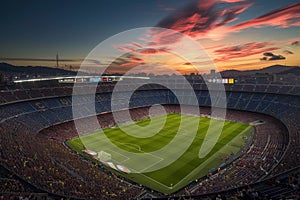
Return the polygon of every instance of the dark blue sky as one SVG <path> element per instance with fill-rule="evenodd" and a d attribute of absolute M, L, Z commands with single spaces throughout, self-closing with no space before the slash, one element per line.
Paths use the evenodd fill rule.
<path fill-rule="evenodd" d="M 66 1 L 56 0 L 32 0 L 16 1 L 14 0 L 0 3 L 2 9 L 0 13 L 1 33 L 0 41 L 1 45 L 0 50 L 0 57 L 54 57 L 57 51 L 66 57 L 82 57 L 98 43 L 108 37 L 131 28 L 147 26 L 153 26 L 161 19 L 171 12 L 163 10 L 162 5 L 168 5 L 172 1 L 171 7 L 179 6 L 184 2 L 173 0 L 158 1 L 156 0 L 134 0 L 126 1 L 122 0 L 116 1 L 107 0 L 95 1 L 78 1 L 70 0 Z"/>

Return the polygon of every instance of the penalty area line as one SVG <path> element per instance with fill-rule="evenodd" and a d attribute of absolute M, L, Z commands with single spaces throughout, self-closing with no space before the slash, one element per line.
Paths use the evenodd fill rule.
<path fill-rule="evenodd" d="M 144 171 L 154 166 L 164 160 L 164 158 L 154 155 L 150 153 L 144 153 L 146 154 L 150 154 L 150 155 L 159 159 L 160 159 L 160 160 L 156 162 L 141 170 L 142 171 L 138 173 L 144 173 Z"/>
<path fill-rule="evenodd" d="M 139 174 L 146 178 L 164 187 L 168 189 L 173 189 L 174 187 L 175 186 L 170 186 L 170 187 L 162 183 L 161 183 L 154 179 L 141 173 Z"/>

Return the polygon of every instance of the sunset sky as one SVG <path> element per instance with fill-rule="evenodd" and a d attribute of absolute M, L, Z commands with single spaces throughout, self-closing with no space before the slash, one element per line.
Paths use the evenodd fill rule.
<path fill-rule="evenodd" d="M 55 66 L 55 55 L 59 53 L 60 66 L 79 66 L 88 53 L 102 41 L 116 34 L 130 29 L 142 27 L 160 27 L 178 31 L 197 41 L 205 50 L 220 70 L 235 69 L 240 70 L 257 69 L 275 64 L 295 66 L 300 66 L 300 3 L 296 0 L 195 0 L 103 0 L 99 1 L 51 0 L 42 1 L 38 0 L 13 0 L 0 3 L 1 7 L 0 18 L 1 23 L 0 38 L 0 62 L 5 62 L 17 65 L 32 65 Z M 118 64 L 119 69 L 130 66 L 134 67 L 157 59 L 166 64 L 174 66 L 179 71 L 188 73 L 192 71 L 191 63 L 178 59 L 171 59 L 163 45 L 166 41 L 164 33 L 152 33 L 156 36 L 143 44 L 139 39 L 131 44 L 115 44 L 115 47 L 127 54 L 127 60 Z M 177 42 L 180 38 L 173 37 L 168 43 Z M 161 59 L 161 56 L 167 56 L 169 59 Z"/>

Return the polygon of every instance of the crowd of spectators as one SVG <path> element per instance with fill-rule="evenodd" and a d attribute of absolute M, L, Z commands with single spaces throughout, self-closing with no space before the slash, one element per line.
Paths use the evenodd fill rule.
<path fill-rule="evenodd" d="M 40 188 L 47 192 L 69 197 L 90 198 L 102 199 L 109 198 L 129 198 L 135 196 L 141 191 L 140 188 L 127 182 L 120 180 L 116 180 L 115 175 L 105 173 L 98 169 L 98 166 L 88 162 L 84 162 L 78 158 L 77 154 L 71 151 L 55 140 L 46 137 L 42 137 L 33 133 L 22 124 L 13 119 L 12 121 L 1 124 L 0 131 L 7 134 L 1 134 L 1 141 L 6 141 L 1 143 L 1 163 L 24 179 L 38 188 Z M 60 137 L 65 137 L 62 133 Z"/>

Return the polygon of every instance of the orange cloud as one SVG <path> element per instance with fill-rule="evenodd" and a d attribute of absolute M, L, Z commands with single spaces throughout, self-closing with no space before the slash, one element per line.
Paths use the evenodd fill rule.
<path fill-rule="evenodd" d="M 122 59 L 121 60 L 120 66 L 125 67 L 133 67 L 145 64 L 145 60 L 141 58 L 139 58 L 133 55 L 129 55 L 129 59 L 126 60 Z"/>
<path fill-rule="evenodd" d="M 132 62 L 143 62 L 144 60 L 140 58 L 133 56 L 131 56 L 130 59 Z"/>
<path fill-rule="evenodd" d="M 217 62 L 222 62 L 227 61 L 232 59 L 241 58 L 264 53 L 270 51 L 278 50 L 280 48 L 276 47 L 270 47 L 275 44 L 274 43 L 268 42 L 262 42 L 258 43 L 253 42 L 249 43 L 246 43 L 244 44 L 227 47 L 215 50 L 214 52 L 218 58 L 215 58 L 214 61 Z"/>

